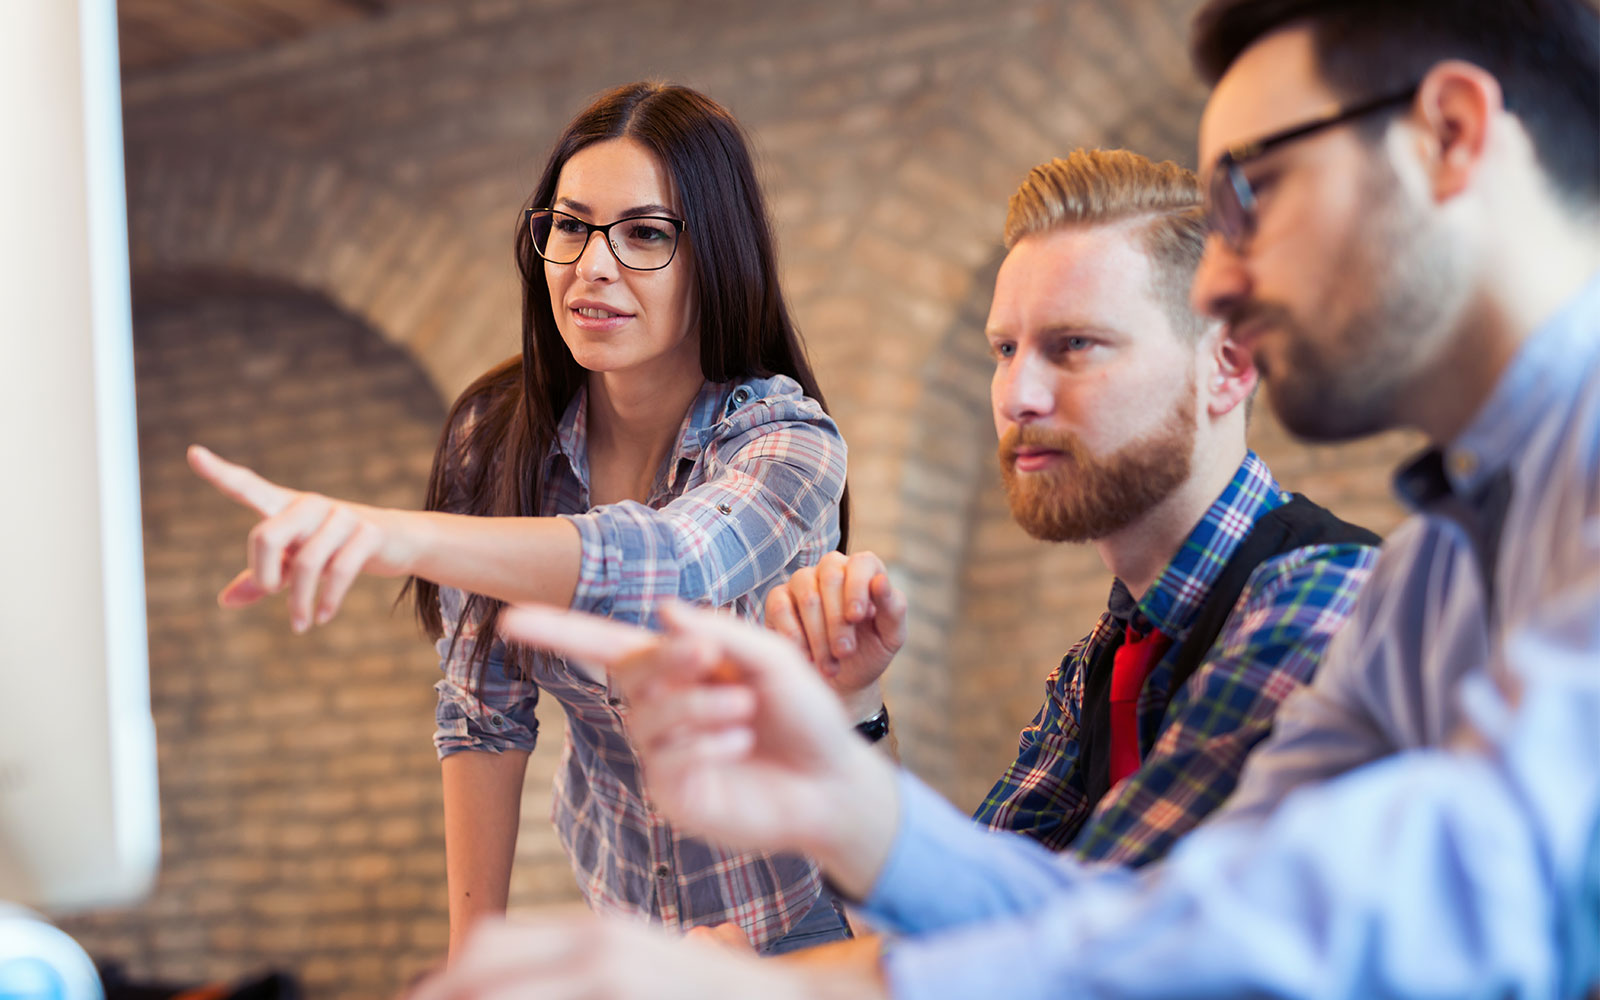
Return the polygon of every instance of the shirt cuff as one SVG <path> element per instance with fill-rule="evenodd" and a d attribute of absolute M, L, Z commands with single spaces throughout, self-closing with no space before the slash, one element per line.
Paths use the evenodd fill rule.
<path fill-rule="evenodd" d="M 537 737 L 537 721 L 533 713 L 534 698 L 527 699 L 526 703 L 505 709 L 491 706 L 464 688 L 447 680 L 441 680 L 434 685 L 438 695 L 434 741 L 439 759 L 464 751 L 503 752 L 509 750 L 533 751 Z"/>
<path fill-rule="evenodd" d="M 903 933 L 920 933 L 1031 911 L 1048 903 L 1054 895 L 1085 877 L 1080 867 L 1021 835 L 991 832 L 979 826 L 904 769 L 898 775 L 899 818 L 897 832 L 883 871 L 862 906 L 864 914 L 878 926 Z"/>
<path fill-rule="evenodd" d="M 1028 927 L 985 924 L 976 931 L 894 941 L 886 945 L 882 960 L 884 975 L 893 1000 L 962 1000 L 974 997 L 1001 996 L 1023 999 L 1071 993 L 1054 994 L 1032 988 L 1037 977 L 1029 959 L 1038 960 L 1039 948 L 1049 957 L 1051 942 L 1039 942 Z"/>
<path fill-rule="evenodd" d="M 580 536 L 580 561 L 578 578 L 571 605 L 573 609 L 606 617 L 610 614 L 622 566 L 615 560 L 608 560 L 608 553 L 616 552 L 617 546 L 609 544 L 600 517 L 594 512 L 575 515 L 565 514 L 559 516 L 573 524 Z"/>

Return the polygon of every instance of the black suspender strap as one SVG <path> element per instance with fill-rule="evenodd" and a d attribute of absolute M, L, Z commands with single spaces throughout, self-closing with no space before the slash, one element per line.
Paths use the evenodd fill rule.
<path fill-rule="evenodd" d="M 1289 501 L 1259 518 L 1213 584 L 1173 662 L 1173 669 L 1168 686 L 1169 699 L 1186 683 L 1204 660 L 1220 634 L 1253 572 L 1264 562 L 1295 549 L 1315 545 L 1350 544 L 1377 546 L 1382 540 L 1371 531 L 1344 521 L 1301 494 L 1293 494 Z"/>
<path fill-rule="evenodd" d="M 1373 532 L 1342 520 L 1300 494 L 1293 494 L 1289 501 L 1260 517 L 1229 559 L 1198 610 L 1186 638 L 1172 659 L 1172 672 L 1166 691 L 1168 701 L 1194 674 L 1221 633 L 1253 572 L 1264 562 L 1300 547 L 1346 543 L 1375 546 L 1382 540 Z M 1124 631 L 1120 622 L 1117 631 L 1084 670 L 1084 700 L 1079 712 L 1078 766 L 1091 812 L 1109 790 L 1109 691 L 1116 650 L 1121 646 Z"/>
<path fill-rule="evenodd" d="M 1110 686 L 1116 654 L 1125 639 L 1126 623 L 1113 619 L 1115 630 L 1093 660 L 1085 665 L 1083 700 L 1079 713 L 1078 728 L 1078 768 L 1091 811 L 1109 789 L 1110 728 Z"/>

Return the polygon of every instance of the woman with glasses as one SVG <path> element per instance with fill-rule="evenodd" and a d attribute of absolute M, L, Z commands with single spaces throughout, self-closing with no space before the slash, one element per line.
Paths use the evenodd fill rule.
<path fill-rule="evenodd" d="M 676 928 L 736 923 L 757 949 L 775 951 L 849 935 L 812 865 L 802 858 L 734 852 L 679 834 L 651 809 L 626 733 L 627 704 L 611 694 L 606 675 L 496 639 L 496 623 L 506 602 L 544 602 L 647 623 L 667 598 L 758 614 L 768 588 L 842 543 L 847 527 L 844 444 L 828 415 L 778 285 L 769 221 L 742 131 L 727 111 L 695 90 L 636 83 L 603 94 L 563 130 L 524 212 L 514 249 L 523 281 L 522 353 L 481 375 L 453 405 L 435 457 L 424 512 L 378 509 L 287 490 L 195 447 L 190 458 L 197 472 L 265 517 L 251 532 L 248 567 L 222 593 L 224 605 L 242 605 L 283 588 L 296 631 L 329 620 L 358 573 L 408 576 L 419 617 L 442 653 L 435 741 L 442 757 L 452 954 L 473 919 L 505 909 L 526 759 L 538 732 L 533 707 L 544 692 L 566 710 L 569 735 L 555 781 L 553 820 L 584 894 L 596 909 L 637 913 Z"/>

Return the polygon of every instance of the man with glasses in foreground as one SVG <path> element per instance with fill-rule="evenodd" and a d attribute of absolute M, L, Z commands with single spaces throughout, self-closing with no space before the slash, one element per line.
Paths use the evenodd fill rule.
<path fill-rule="evenodd" d="M 1343 440 L 1398 426 L 1421 429 L 1432 445 L 1395 483 L 1416 514 L 1387 540 L 1377 568 L 1309 690 L 1286 703 L 1274 733 L 1245 768 L 1237 807 L 1201 828 L 1144 876 L 1082 870 L 1016 838 L 985 837 L 927 790 L 853 741 L 838 701 L 780 639 L 680 610 L 661 639 L 551 612 L 523 612 L 518 634 L 611 663 L 637 703 L 634 732 L 658 806 L 710 834 L 759 846 L 808 849 L 840 890 L 905 938 L 855 972 L 786 969 L 608 924 L 493 928 L 454 976 L 429 985 L 424 998 L 496 995 L 482 986 L 539 985 L 541 997 L 583 996 L 948 997 L 1005 995 L 1582 997 L 1600 988 L 1600 297 L 1600 17 L 1586 0 L 1216 0 L 1199 14 L 1194 51 L 1216 86 L 1201 126 L 1201 162 L 1212 179 L 1214 229 L 1193 297 L 1251 348 L 1275 410 L 1291 430 L 1318 440 Z M 653 981 L 632 991 L 617 956 L 650 968 Z M 1349 111 L 1415 86 L 1408 103 Z"/>

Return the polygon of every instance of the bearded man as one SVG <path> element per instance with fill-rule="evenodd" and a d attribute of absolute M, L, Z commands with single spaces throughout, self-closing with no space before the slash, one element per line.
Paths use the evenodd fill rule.
<path fill-rule="evenodd" d="M 1080 151 L 1034 168 L 1010 200 L 1002 264 L 985 333 L 994 362 L 992 401 L 1002 473 L 1015 518 L 1032 536 L 1049 541 L 1092 542 L 1114 577 L 1107 612 L 1049 676 L 1044 705 L 1021 734 L 1018 756 L 979 806 L 975 818 L 995 829 L 1020 832 L 1081 859 L 1136 866 L 1159 858 L 1231 793 L 1248 751 L 1267 735 L 1281 700 L 1308 681 L 1375 561 L 1377 536 L 1341 521 L 1303 497 L 1285 493 L 1246 443 L 1246 414 L 1257 376 L 1250 354 L 1190 307 L 1189 290 L 1208 235 L 1202 197 L 1195 175 L 1170 162 L 1158 164 L 1129 151 Z M 872 553 L 834 554 L 768 594 L 767 623 L 801 643 L 869 734 L 884 730 L 878 679 L 905 638 L 905 603 Z"/>

